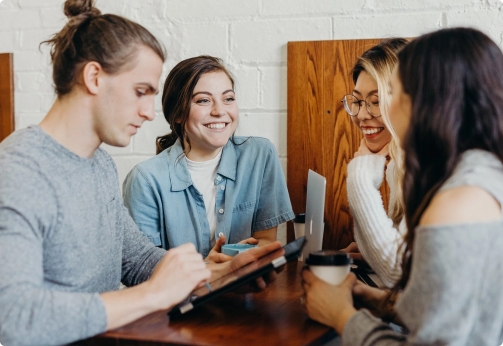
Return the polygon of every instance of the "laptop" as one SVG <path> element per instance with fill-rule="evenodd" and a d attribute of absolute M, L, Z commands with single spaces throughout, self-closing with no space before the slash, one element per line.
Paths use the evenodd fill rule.
<path fill-rule="evenodd" d="M 303 260 L 308 259 L 309 253 L 322 250 L 324 227 L 324 214 L 325 206 L 326 184 L 326 178 L 323 176 L 309 169 L 308 176 L 306 204 L 305 229 L 305 235 L 307 242 L 303 250 Z"/>
<path fill-rule="evenodd" d="M 303 250 L 303 260 L 307 259 L 310 252 L 322 250 L 324 230 L 324 213 L 325 207 L 326 181 L 325 177 L 309 169 L 308 176 L 307 194 L 306 203 L 305 230 L 306 245 Z M 381 287 L 382 283 L 374 272 L 370 268 L 360 267 L 355 264 L 351 264 L 351 270 L 357 277 L 361 281 L 372 287 Z M 380 281 L 381 285 L 375 284 Z"/>

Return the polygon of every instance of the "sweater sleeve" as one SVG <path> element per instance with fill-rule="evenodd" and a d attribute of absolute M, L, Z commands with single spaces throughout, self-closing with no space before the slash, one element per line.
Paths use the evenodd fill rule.
<path fill-rule="evenodd" d="M 124 236 L 122 270 L 122 282 L 127 286 L 131 286 L 139 284 L 149 279 L 155 268 L 167 251 L 156 247 L 145 234 L 140 231 L 134 221 L 129 214 L 127 209 L 122 204 L 122 199 L 118 207 L 121 214 Z"/>
<path fill-rule="evenodd" d="M 416 234 L 413 250 L 414 256 L 409 280 L 396 305 L 397 314 L 409 331 L 409 335 L 405 336 L 394 331 L 389 326 L 373 316 L 366 310 L 359 311 L 348 320 L 342 335 L 343 345 L 480 345 L 495 344 L 494 339 L 500 339 L 501 326 L 499 314 L 490 316 L 482 309 L 488 306 L 497 311 L 501 301 L 501 293 L 497 287 L 487 286 L 487 278 L 498 272 L 493 261 L 488 261 L 489 254 L 499 253 L 501 222 L 496 223 L 481 223 L 420 227 L 415 230 Z"/>
<path fill-rule="evenodd" d="M 401 241 L 401 231 L 393 227 L 393 223 L 386 213 L 379 190 L 384 173 L 385 158 L 377 155 L 365 155 L 353 159 L 348 166 L 347 188 L 349 205 L 354 218 L 354 235 L 360 251 L 365 259 L 383 282 L 386 287 L 392 286 L 401 276 L 400 257 L 398 252 Z M 406 226 L 403 220 L 398 228 L 402 229 Z M 393 184 L 390 184 L 390 189 L 394 188 Z M 395 194 L 391 193 L 392 199 Z M 390 204 L 394 202 L 390 199 Z"/>
<path fill-rule="evenodd" d="M 107 323 L 105 307 L 98 293 L 80 293 L 49 290 L 44 285 L 44 241 L 59 225 L 58 201 L 48 181 L 34 170 L 28 169 L 22 164 L 4 163 L 0 172 L 0 252 L 1 256 L 0 275 L 0 343 L 7 345 L 41 345 L 64 344 L 80 339 L 87 338 L 105 331 Z"/>

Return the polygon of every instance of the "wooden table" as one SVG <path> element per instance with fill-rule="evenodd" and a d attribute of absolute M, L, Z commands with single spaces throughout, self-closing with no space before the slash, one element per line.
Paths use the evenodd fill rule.
<path fill-rule="evenodd" d="M 299 299 L 303 293 L 301 285 L 300 273 L 303 263 L 295 261 L 287 264 L 286 268 L 269 287 L 260 293 L 243 295 L 228 293 L 178 318 L 170 320 L 165 312 L 154 313 L 128 325 L 85 341 L 84 345 L 232 345 L 258 345 L 262 346 L 275 345 L 321 345 L 337 337 L 334 330 L 309 319 L 304 311 Z"/>

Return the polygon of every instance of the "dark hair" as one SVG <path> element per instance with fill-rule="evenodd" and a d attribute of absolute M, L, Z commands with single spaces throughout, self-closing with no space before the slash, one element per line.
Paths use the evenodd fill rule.
<path fill-rule="evenodd" d="M 487 36 L 478 30 L 466 28 L 454 28 L 441 30 L 420 37 L 414 40 L 399 53 L 398 71 L 404 92 L 410 96 L 412 105 L 410 124 L 403 144 L 406 155 L 403 188 L 408 231 L 405 238 L 405 249 L 402 261 L 402 277 L 392 290 L 393 294 L 404 288 L 410 276 L 415 229 L 422 215 L 436 192 L 452 173 L 464 151 L 471 149 L 481 149 L 494 153 L 503 163 L 503 54 L 496 44 Z"/>
<path fill-rule="evenodd" d="M 100 11 L 94 5 L 94 0 L 67 0 L 64 4 L 64 13 L 70 19 L 64 28 L 50 39 L 40 44 L 48 43 L 51 47 L 51 57 L 53 65 L 53 78 L 57 95 L 61 96 L 69 93 L 78 80 L 78 76 L 87 62 L 94 61 L 98 62 L 106 73 L 115 74 L 125 67 L 133 64 L 138 52 L 137 45 L 143 45 L 152 49 L 164 62 L 165 56 L 163 48 L 152 34 L 142 26 L 123 17 L 111 14 L 102 15 Z"/>
<path fill-rule="evenodd" d="M 380 43 L 365 51 L 357 60 L 351 72 L 353 81 L 355 85 L 359 76 L 362 71 L 366 71 L 365 64 L 370 64 L 378 71 L 386 70 L 388 66 L 393 65 L 396 55 L 409 41 L 404 38 L 391 38 L 382 40 Z"/>
<path fill-rule="evenodd" d="M 174 144 L 179 137 L 184 148 L 184 140 L 188 142 L 189 147 L 184 149 L 185 154 L 190 150 L 190 141 L 185 135 L 185 126 L 189 116 L 193 91 L 201 76 L 206 73 L 216 72 L 220 71 L 226 73 L 230 80 L 233 88 L 235 84 L 232 76 L 222 63 L 221 59 L 210 56 L 199 56 L 184 60 L 177 64 L 170 72 L 165 81 L 162 98 L 162 103 L 164 116 L 171 128 L 172 132 L 167 135 L 156 137 L 156 150 L 157 154 Z"/>

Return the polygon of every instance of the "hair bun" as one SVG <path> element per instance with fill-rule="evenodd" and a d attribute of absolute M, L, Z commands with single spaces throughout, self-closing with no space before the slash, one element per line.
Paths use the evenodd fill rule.
<path fill-rule="evenodd" d="M 66 0 L 64 6 L 64 11 L 65 15 L 69 18 L 78 16 L 82 14 L 86 14 L 90 16 L 97 16 L 101 14 L 100 10 L 94 7 L 94 0 Z"/>

